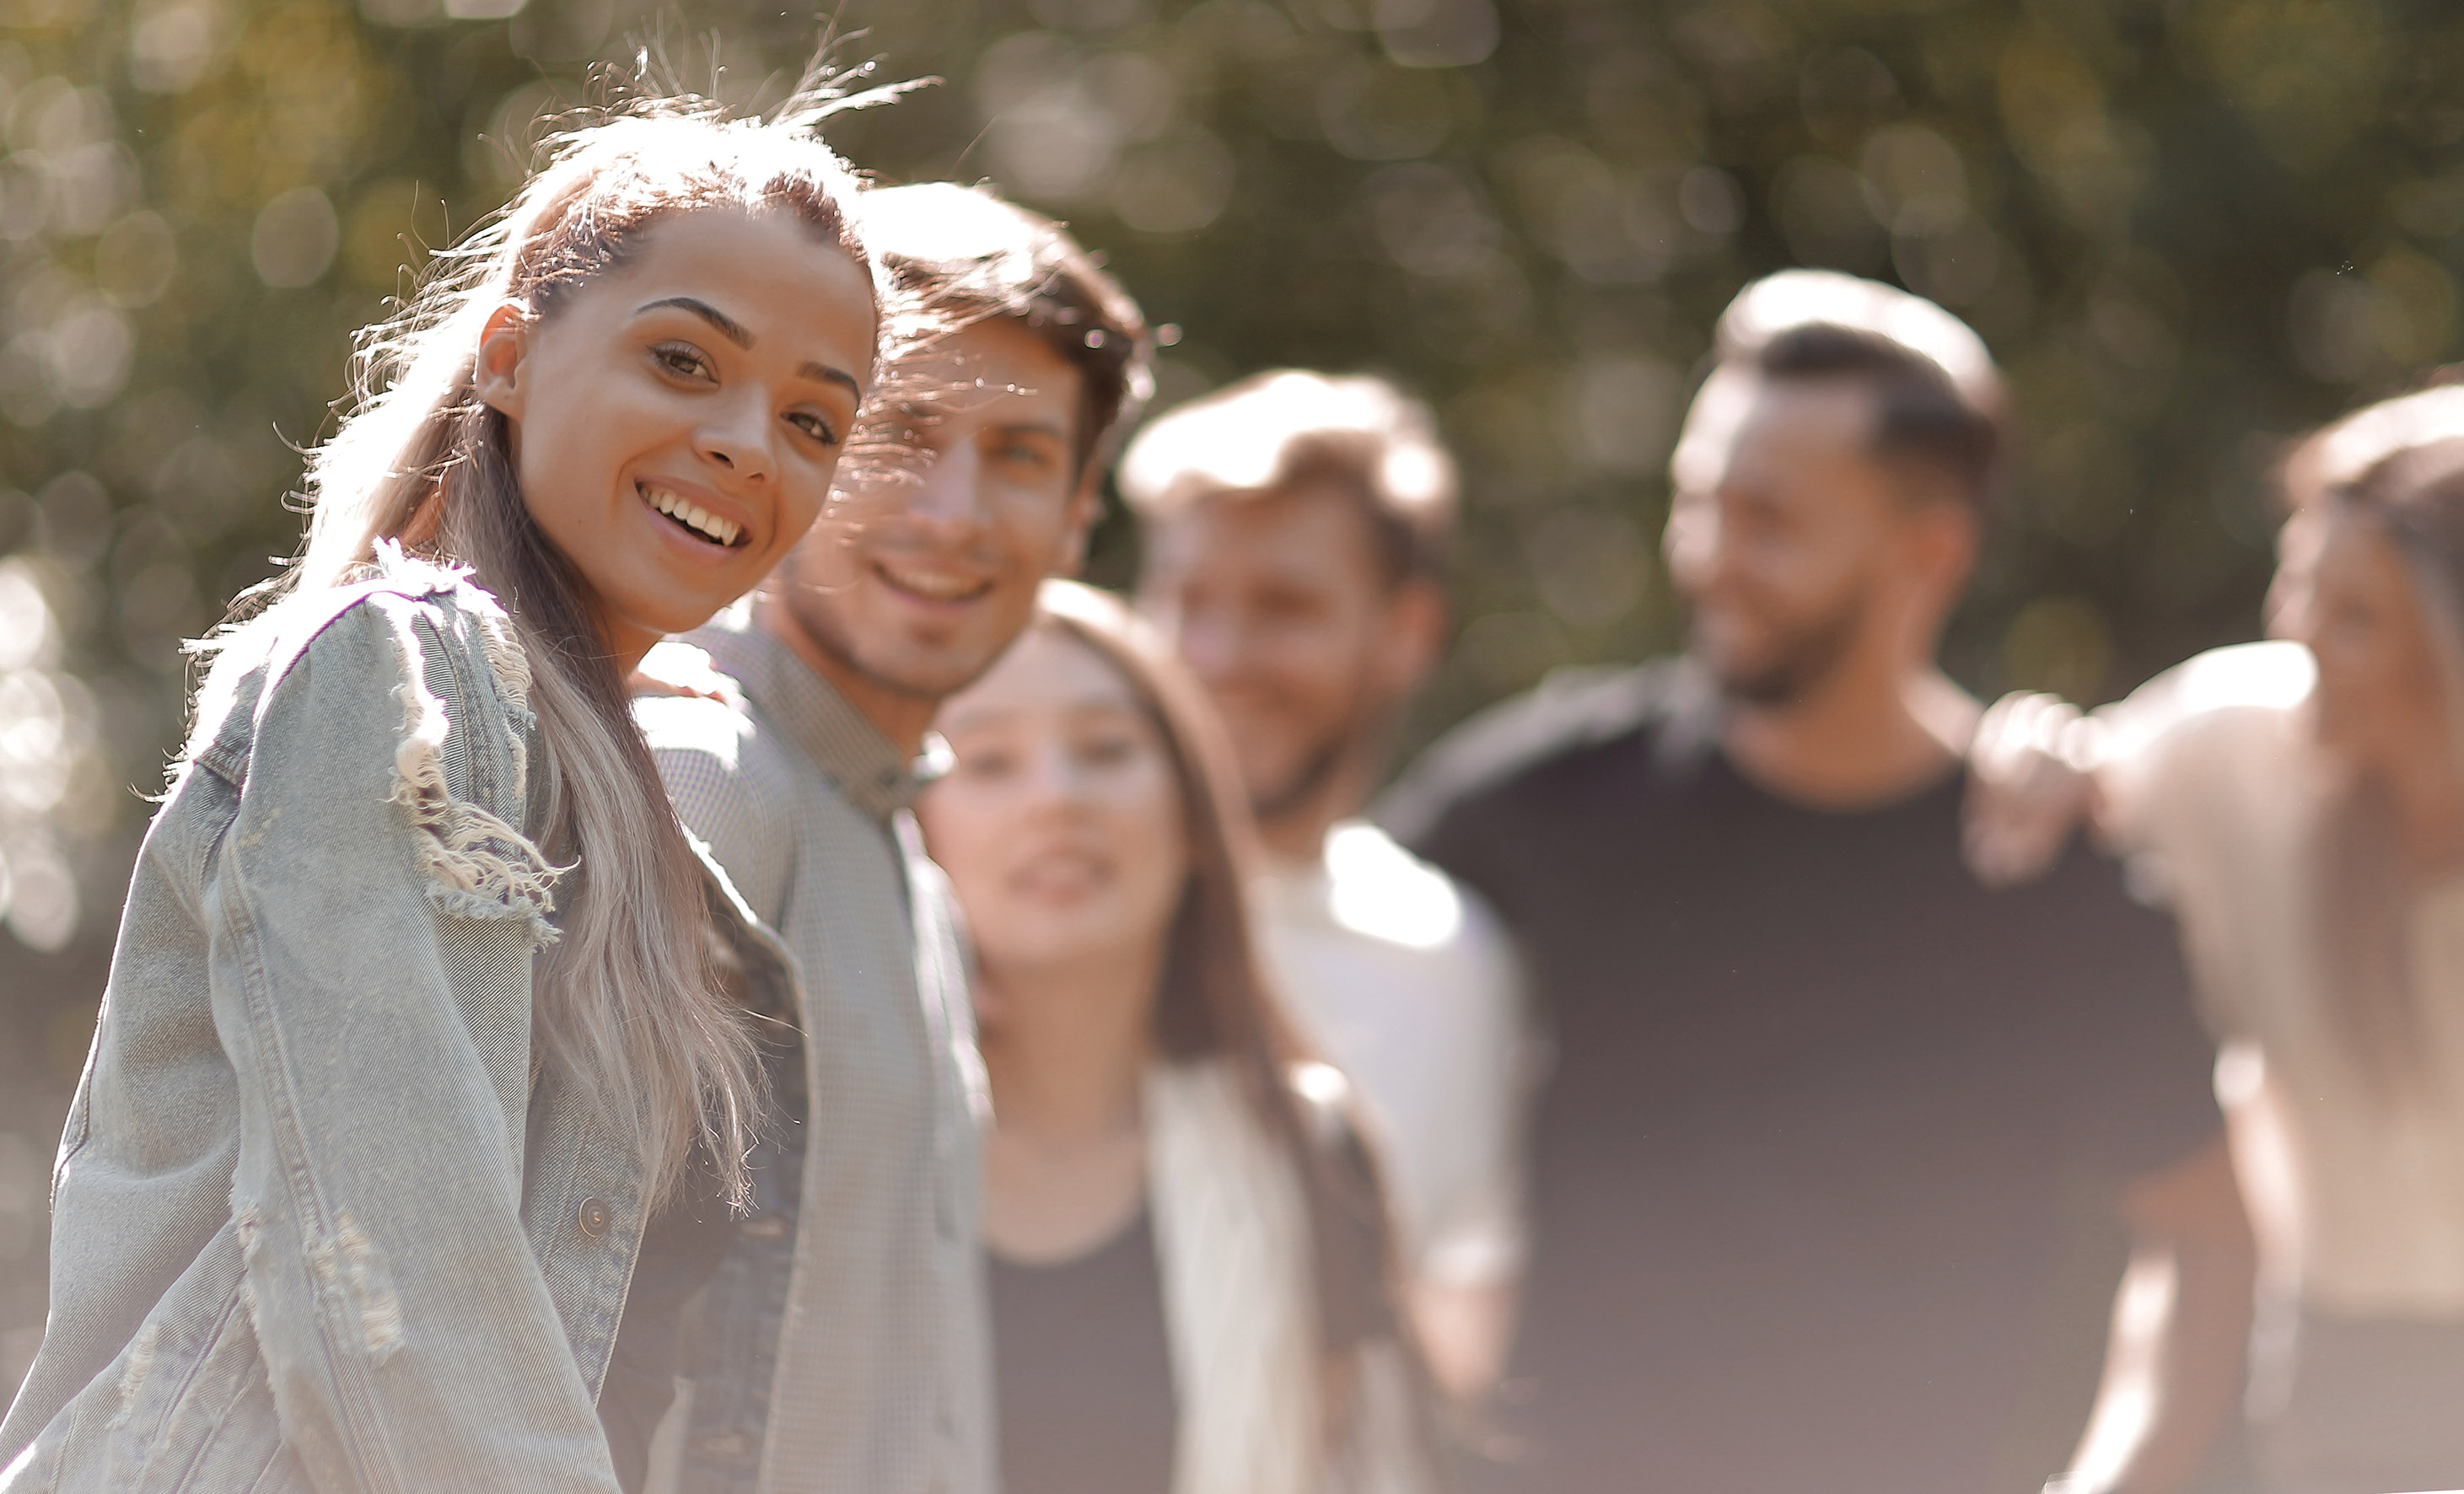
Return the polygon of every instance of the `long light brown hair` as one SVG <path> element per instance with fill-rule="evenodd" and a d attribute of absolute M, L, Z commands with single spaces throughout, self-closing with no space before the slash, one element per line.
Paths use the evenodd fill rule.
<path fill-rule="evenodd" d="M 2410 912 L 2418 892 L 2402 858 L 2397 809 L 2388 789 L 2375 775 L 2361 772 L 2337 786 L 2314 832 L 2311 911 L 2322 976 L 2333 987 L 2325 1011 L 2352 1061 L 2377 1083 L 2376 1093 L 2390 1100 L 2429 1077 L 2420 1057 L 2421 1011 L 2410 945 Z M 2304 443 L 2288 465 L 2288 487 L 2315 523 L 2331 515 L 2363 524 L 2390 544 L 2410 576 L 2417 606 L 2439 661 L 2445 715 L 2459 772 L 2464 772 L 2464 406 L 2442 397 L 2420 406 L 2432 420 L 2376 422 L 2393 431 L 2382 446 L 2339 465 L 2327 459 L 2339 433 L 2389 410 L 2404 416 L 2404 400 L 2366 409 Z"/>
<path fill-rule="evenodd" d="M 1419 1435 L 1435 1450 L 1429 1376 L 1402 1299 L 1395 1236 L 1381 1180 L 1355 1121 L 1337 1104 L 1331 1135 L 1326 1112 L 1299 1092 L 1304 1066 L 1317 1062 L 1287 1015 L 1262 966 L 1253 935 L 1247 892 L 1256 854 L 1238 769 L 1203 690 L 1157 634 L 1115 597 L 1075 582 L 1046 581 L 1033 623 L 1089 649 L 1119 674 L 1155 725 L 1179 787 L 1188 867 L 1183 893 L 1171 929 L 1152 1020 L 1154 1050 L 1170 1063 L 1213 1060 L 1227 1065 L 1265 1131 L 1287 1154 L 1308 1201 L 1324 1366 L 1324 1426 L 1332 1444 L 1347 1435 L 1357 1408 L 1359 1350 L 1375 1331 L 1360 1307 L 1382 1309 L 1419 1394 Z M 1375 1241 L 1381 1302 L 1362 1306 L 1345 1241 L 1365 1234 Z"/>
<path fill-rule="evenodd" d="M 506 417 L 475 397 L 475 358 L 490 313 L 510 301 L 534 318 L 549 318 L 579 288 L 623 262 L 649 226 L 708 207 L 787 216 L 869 271 L 871 266 L 843 207 L 857 184 L 814 130 L 824 117 L 873 96 L 844 97 L 818 75 L 769 119 L 728 119 L 715 104 L 691 98 L 635 99 L 546 143 L 543 162 L 508 208 L 441 257 L 403 312 L 361 334 L 344 420 L 308 458 L 309 528 L 301 556 L 272 589 L 296 594 L 341 584 L 365 571 L 381 539 L 468 569 L 503 604 L 526 657 L 543 759 L 533 767 L 533 820 L 550 855 L 579 864 L 564 889 L 563 922 L 533 982 L 538 1052 L 551 1073 L 605 1108 L 612 1125 L 631 1131 L 652 1198 L 675 1185 L 693 1143 L 707 1147 L 726 1192 L 739 1198 L 759 1085 L 752 1038 L 714 970 L 714 933 L 696 863 L 630 713 L 617 670 L 590 618 L 587 582 L 535 523 L 516 478 Z M 875 274 L 876 316 L 886 329 L 906 315 Z"/>

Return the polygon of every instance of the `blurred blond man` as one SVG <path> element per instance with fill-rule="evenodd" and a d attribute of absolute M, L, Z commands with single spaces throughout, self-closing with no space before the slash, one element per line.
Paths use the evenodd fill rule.
<path fill-rule="evenodd" d="M 1425 408 L 1381 380 L 1283 370 L 1252 377 L 1160 416 L 1133 442 L 1120 468 L 1121 488 L 1145 527 L 1141 600 L 1210 691 L 1231 739 L 1269 860 L 1257 901 L 1268 960 L 1308 1036 L 1352 1077 L 1388 1175 L 1421 1331 L 1438 1374 L 1458 1396 L 1476 1397 L 1493 1380 L 1504 1351 L 1522 1256 L 1518 1135 L 1524 1053 L 1519 978 L 1499 927 L 1480 901 L 1357 817 L 1383 774 L 1392 729 L 1444 646 L 1450 616 L 1441 567 L 1455 515 L 1457 473 Z"/>

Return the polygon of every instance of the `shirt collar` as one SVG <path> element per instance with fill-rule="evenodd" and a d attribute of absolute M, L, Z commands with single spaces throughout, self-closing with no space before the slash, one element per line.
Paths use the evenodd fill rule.
<path fill-rule="evenodd" d="M 788 736 L 851 802 L 881 821 L 911 805 L 923 781 L 917 769 L 934 758 L 934 740 L 928 737 L 924 758 L 912 762 L 885 734 L 831 684 L 742 609 L 726 614 L 684 640 L 707 651 L 717 669 L 737 680 L 749 703 Z"/>

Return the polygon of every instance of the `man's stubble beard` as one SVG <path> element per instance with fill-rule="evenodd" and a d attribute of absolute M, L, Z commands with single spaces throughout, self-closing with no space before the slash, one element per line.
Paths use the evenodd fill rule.
<path fill-rule="evenodd" d="M 924 681 L 908 672 L 886 669 L 876 656 L 857 645 L 860 630 L 828 604 L 822 593 L 826 583 L 803 581 L 792 567 L 779 578 L 779 591 L 773 599 L 810 646 L 844 671 L 889 694 L 935 705 L 962 690 L 998 661 L 1002 650 L 993 649 L 986 661 L 970 675 L 946 684 L 938 679 Z"/>
<path fill-rule="evenodd" d="M 1830 613 L 1784 630 L 1774 644 L 1771 657 L 1757 668 L 1746 669 L 1710 665 L 1721 696 L 1735 705 L 1767 710 L 1788 708 L 1813 695 L 1833 675 L 1851 649 L 1870 608 L 1870 598 L 1861 592 L 1853 594 Z"/>
<path fill-rule="evenodd" d="M 1261 792 L 1252 792 L 1249 800 L 1252 816 L 1260 824 L 1273 824 L 1311 805 L 1331 784 L 1352 757 L 1353 736 L 1348 733 L 1322 739 L 1303 759 L 1298 770 L 1285 776 L 1284 782 Z"/>
<path fill-rule="evenodd" d="M 1298 766 L 1285 775 L 1277 784 L 1250 791 L 1249 802 L 1253 819 L 1263 825 L 1276 824 L 1311 807 L 1333 786 L 1346 770 L 1375 753 L 1399 713 L 1396 702 L 1378 702 L 1365 687 L 1353 695 L 1363 704 L 1320 734 L 1301 756 Z"/>

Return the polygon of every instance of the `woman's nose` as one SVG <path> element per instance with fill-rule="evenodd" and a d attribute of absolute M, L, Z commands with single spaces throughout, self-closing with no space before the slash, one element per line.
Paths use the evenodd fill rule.
<path fill-rule="evenodd" d="M 763 480 L 775 475 L 776 467 L 771 418 L 766 402 L 746 397 L 725 402 L 715 418 L 701 429 L 698 445 L 704 457 L 743 480 Z"/>
<path fill-rule="evenodd" d="M 1085 765 L 1065 742 L 1044 744 L 1033 756 L 1028 774 L 1031 799 L 1040 806 L 1066 810 L 1085 804 L 1091 798 L 1092 780 Z"/>

